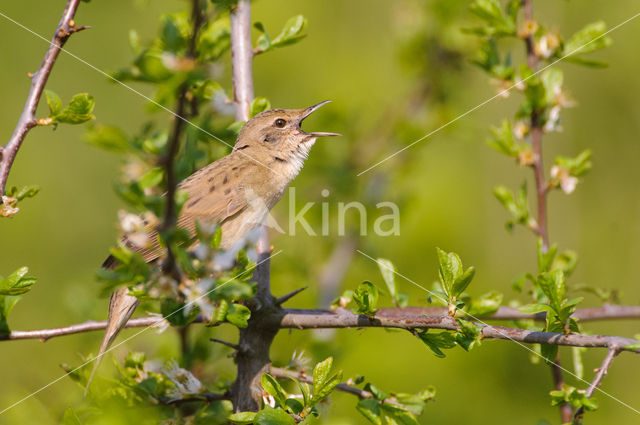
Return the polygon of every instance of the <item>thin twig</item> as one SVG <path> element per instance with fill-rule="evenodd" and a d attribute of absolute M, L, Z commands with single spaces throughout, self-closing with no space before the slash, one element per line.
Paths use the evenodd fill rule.
<path fill-rule="evenodd" d="M 28 132 L 38 124 L 35 115 L 38 104 L 54 65 L 61 49 L 72 34 L 87 28 L 87 26 L 75 27 L 74 17 L 81 0 L 69 0 L 67 3 L 52 40 L 38 69 L 31 77 L 31 87 L 23 110 L 12 135 L 8 142 L 0 151 L 0 195 L 4 194 L 9 173 L 16 156 Z"/>
<path fill-rule="evenodd" d="M 542 245 L 543 253 L 547 251 L 549 246 L 547 204 L 548 185 L 544 175 L 543 146 L 542 147 L 543 129 L 541 123 L 541 118 L 540 111 L 533 108 L 530 115 L 530 129 L 533 157 L 532 168 L 534 173 L 536 189 L 537 209 L 537 215 L 535 231 L 542 241 Z M 539 63 L 539 59 L 535 51 L 534 44 L 534 35 L 530 33 L 525 40 L 527 55 L 527 63 L 530 69 L 535 72 Z M 560 357 L 558 353 L 555 360 L 551 365 L 554 385 L 557 390 L 561 390 L 564 385 L 563 371 L 560 365 Z M 573 415 L 573 408 L 567 403 L 560 405 L 560 411 L 562 423 L 566 423 L 570 421 Z M 522 0 L 524 20 L 533 21 L 533 0 Z"/>
<path fill-rule="evenodd" d="M 283 379 L 291 378 L 292 377 L 301 382 L 312 384 L 314 380 L 303 371 L 294 371 L 283 368 L 275 367 L 271 366 L 268 371 L 272 376 Z M 335 388 L 341 391 L 352 394 L 362 399 L 374 398 L 373 394 L 369 392 L 344 383 L 339 383 Z"/>
<path fill-rule="evenodd" d="M 176 118 L 174 121 L 170 137 L 167 151 L 161 162 L 165 169 L 166 182 L 167 188 L 165 209 L 163 222 L 160 227 L 162 231 L 167 231 L 175 226 L 177 215 L 175 201 L 175 197 L 177 185 L 177 179 L 175 171 L 175 158 L 178 152 L 183 131 L 185 124 L 185 120 L 177 117 L 184 117 L 188 119 L 186 110 L 188 104 L 187 95 L 189 88 L 189 82 L 185 81 L 180 86 L 178 90 L 178 98 L 175 113 Z M 192 31 L 187 52 L 187 57 L 193 60 L 196 56 L 196 44 L 200 28 L 203 22 L 203 15 L 200 6 L 200 0 L 192 0 Z M 180 280 L 180 272 L 170 243 L 166 244 L 167 257 L 162 266 L 164 273 Z"/>
<path fill-rule="evenodd" d="M 231 348 L 237 351 L 240 351 L 240 346 L 236 344 L 231 343 L 217 338 L 210 338 L 210 339 L 211 342 L 215 342 L 226 346 Z"/>
<path fill-rule="evenodd" d="M 162 404 L 178 405 L 191 402 L 196 402 L 209 401 L 207 402 L 217 401 L 230 400 L 231 396 L 228 392 L 226 393 L 206 393 L 196 394 L 188 397 L 176 399 L 164 399 L 160 400 Z"/>
<path fill-rule="evenodd" d="M 612 346 L 609 350 L 594 378 L 587 390 L 585 394 L 587 398 L 591 398 L 597 388 L 601 383 L 604 378 L 607 374 L 609 369 L 612 364 L 614 359 L 621 351 L 619 347 Z M 580 407 L 576 412 L 573 421 L 573 425 L 581 425 L 584 413 L 584 408 Z"/>

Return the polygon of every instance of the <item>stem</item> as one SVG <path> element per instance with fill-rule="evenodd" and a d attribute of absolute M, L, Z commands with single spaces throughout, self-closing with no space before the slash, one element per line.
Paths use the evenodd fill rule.
<path fill-rule="evenodd" d="M 5 146 L 0 149 L 0 195 L 4 195 L 8 176 L 16 156 L 28 132 L 37 125 L 35 114 L 39 101 L 60 51 L 70 36 L 75 33 L 87 27 L 76 27 L 73 19 L 81 0 L 69 0 L 66 5 L 64 11 L 42 62 L 38 69 L 32 77 L 30 90 L 21 115 L 11 137 Z"/>
<path fill-rule="evenodd" d="M 531 113 L 530 119 L 532 151 L 533 151 L 533 162 L 532 166 L 534 173 L 536 189 L 537 209 L 537 221 L 536 232 L 542 240 L 542 246 L 543 252 L 547 252 L 549 245 L 547 210 L 547 183 L 544 176 L 543 149 L 542 145 L 543 131 L 540 121 L 540 111 L 535 109 Z M 530 69 L 534 71 L 538 68 L 539 59 L 535 53 L 534 48 L 534 38 L 532 33 L 525 39 L 527 54 L 527 63 Z M 561 389 L 564 384 L 563 372 L 560 366 L 560 356 L 558 352 L 555 362 L 550 365 L 552 372 L 553 381 L 555 389 Z M 570 421 L 573 416 L 573 408 L 567 403 L 559 406 L 562 424 Z M 523 12 L 524 18 L 529 21 L 533 20 L 533 0 L 522 0 Z"/>
<path fill-rule="evenodd" d="M 457 324 L 446 313 L 446 308 L 405 307 L 407 308 L 381 308 L 373 318 L 353 314 L 343 308 L 336 311 L 317 309 L 319 310 L 289 309 L 258 313 L 270 320 L 270 327 L 297 329 L 336 328 L 356 328 L 373 327 L 410 329 L 434 329 L 457 330 Z M 519 342 L 590 347 L 617 347 L 621 349 L 627 346 L 638 343 L 636 340 L 614 336 L 571 334 L 567 335 L 543 332 L 536 332 L 512 328 L 483 325 L 483 336 L 487 338 L 502 339 L 512 339 Z M 38 339 L 44 342 L 51 338 L 106 329 L 107 321 L 89 321 L 83 323 L 62 327 L 46 329 L 22 331 L 13 331 L 7 335 L 0 335 L 0 341 Z M 622 306 L 610 306 L 606 309 L 585 309 L 576 311 L 575 317 L 586 317 L 593 321 L 601 319 L 609 320 L 613 318 L 640 318 L 640 307 Z M 487 321 L 494 320 L 511 320 L 530 319 L 545 321 L 544 316 L 536 315 L 513 314 L 510 308 L 503 308 L 494 315 L 483 319 Z M 155 317 L 133 318 L 126 324 L 126 328 L 159 326 L 165 322 Z M 207 321 L 200 316 L 192 323 L 203 323 Z M 624 348 L 625 351 L 640 352 L 640 349 Z M 231 344 L 235 350 L 241 349 L 240 345 Z M 635 315 L 629 315 L 631 308 Z M 272 321 L 278 321 L 274 326 Z"/>
<path fill-rule="evenodd" d="M 587 398 L 591 398 L 597 388 L 601 383 L 604 378 L 607 374 L 609 369 L 612 364 L 615 357 L 620 353 L 620 349 L 614 347 L 610 348 L 597 373 L 592 382 L 588 388 L 585 394 Z M 573 425 L 581 425 L 584 413 L 584 408 L 580 407 L 576 412 L 573 418 Z"/>
<path fill-rule="evenodd" d="M 185 123 L 187 119 L 187 95 L 189 88 L 189 82 L 185 81 L 180 86 L 178 90 L 177 103 L 175 111 L 176 115 L 169 140 L 169 145 L 166 153 L 161 162 L 164 166 L 167 186 L 165 211 L 163 221 L 160 227 L 165 232 L 175 227 L 177 216 L 175 201 L 175 196 L 177 184 L 177 180 L 174 161 L 179 149 Z M 196 57 L 196 44 L 199 30 L 202 25 L 204 19 L 200 5 L 200 0 L 192 0 L 192 31 L 187 52 L 187 57 L 193 59 Z M 180 271 L 178 266 L 170 243 L 166 243 L 167 258 L 162 267 L 164 273 L 173 276 L 177 281 L 181 280 Z"/>
<path fill-rule="evenodd" d="M 273 340 L 279 329 L 278 322 L 281 310 L 270 290 L 270 247 L 267 228 L 263 226 L 256 248 L 258 255 L 258 263 L 252 279 L 257 282 L 257 291 L 255 296 L 246 302 L 251 311 L 251 317 L 246 328 L 240 330 L 237 357 L 237 376 L 232 387 L 232 400 L 235 411 L 255 411 L 259 409 L 262 391 L 260 378 L 270 365 L 269 352 Z M 230 15 L 232 73 L 234 99 L 236 103 L 236 121 L 248 121 L 250 117 L 250 106 L 254 96 L 252 72 L 253 52 L 251 38 L 251 0 L 240 0 L 232 7 Z"/>

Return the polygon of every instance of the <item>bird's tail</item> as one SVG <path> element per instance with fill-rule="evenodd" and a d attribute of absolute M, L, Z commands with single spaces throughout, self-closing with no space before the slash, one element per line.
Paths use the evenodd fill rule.
<path fill-rule="evenodd" d="M 128 294 L 128 288 L 124 287 L 114 292 L 111 296 L 109 306 L 109 311 L 107 325 L 103 339 L 100 346 L 98 354 L 95 360 L 94 365 L 85 389 L 85 395 L 88 391 L 91 383 L 98 368 L 103 356 L 108 348 L 126 324 L 139 304 L 139 300 L 135 297 Z"/>

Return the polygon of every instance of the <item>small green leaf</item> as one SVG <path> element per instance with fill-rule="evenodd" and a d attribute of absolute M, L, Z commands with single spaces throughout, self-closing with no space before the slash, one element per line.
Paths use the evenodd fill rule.
<path fill-rule="evenodd" d="M 130 148 L 129 142 L 123 131 L 117 127 L 106 125 L 95 125 L 85 134 L 84 138 L 87 143 L 110 152 L 119 153 L 127 152 Z"/>
<path fill-rule="evenodd" d="M 82 93 L 74 95 L 68 106 L 53 117 L 54 121 L 59 123 L 78 124 L 94 119 L 95 117 L 92 113 L 95 104 L 93 96 L 87 93 Z"/>
<path fill-rule="evenodd" d="M 306 36 L 301 34 L 307 24 L 306 18 L 302 15 L 297 15 L 287 20 L 282 30 L 271 42 L 272 48 L 282 47 L 293 44 L 301 40 Z"/>
<path fill-rule="evenodd" d="M 319 363 L 314 367 L 313 374 L 313 395 L 311 399 L 311 405 L 314 405 L 329 395 L 340 382 L 342 375 L 342 370 L 329 377 L 329 374 L 332 366 L 333 358 L 329 357 L 324 361 Z"/>
<path fill-rule="evenodd" d="M 139 184 L 141 188 L 145 189 L 152 188 L 158 186 L 162 182 L 164 175 L 164 169 L 161 167 L 153 167 L 145 172 L 138 180 L 138 184 Z"/>
<path fill-rule="evenodd" d="M 426 331 L 422 331 L 418 333 L 418 337 L 423 341 L 436 356 L 442 358 L 446 357 L 441 349 L 449 349 L 454 348 L 456 344 L 454 336 L 450 332 L 446 331 L 437 333 L 430 333 Z"/>
<path fill-rule="evenodd" d="M 280 405 L 280 406 L 284 407 L 287 399 L 287 394 L 275 378 L 269 374 L 264 373 L 261 378 L 261 384 L 264 390 L 272 396 Z"/>
<path fill-rule="evenodd" d="M 232 414 L 228 417 L 229 421 L 238 424 L 250 424 L 254 422 L 255 421 L 256 413 L 254 412 L 238 412 Z"/>
<path fill-rule="evenodd" d="M 362 399 L 357 403 L 356 409 L 367 419 L 372 423 L 376 425 L 382 425 L 382 419 L 380 407 L 380 403 L 374 399 Z"/>
<path fill-rule="evenodd" d="M 474 276 L 475 272 L 475 267 L 469 267 L 465 272 L 455 279 L 452 289 L 453 296 L 457 297 L 464 292 L 464 291 L 470 283 Z"/>
<path fill-rule="evenodd" d="M 366 281 L 359 285 L 353 295 L 353 300 L 357 305 L 354 312 L 357 314 L 363 314 L 369 316 L 373 316 L 377 310 L 377 305 L 379 294 L 378 288 L 370 282 Z"/>
<path fill-rule="evenodd" d="M 63 108 L 62 102 L 59 96 L 54 92 L 50 90 L 45 90 L 45 94 L 47 103 L 49 107 L 50 112 L 50 116 L 52 117 L 58 114 L 62 111 L 62 106 Z"/>
<path fill-rule="evenodd" d="M 279 408 L 275 409 L 267 407 L 256 414 L 254 418 L 254 425 L 296 425 L 295 420 L 287 413 L 283 410 Z"/>
<path fill-rule="evenodd" d="M 226 315 L 226 320 L 232 324 L 240 328 L 246 328 L 248 325 L 248 321 L 251 315 L 251 312 L 248 307 L 240 304 L 233 303 L 229 305 L 229 309 Z"/>
<path fill-rule="evenodd" d="M 380 271 L 389 291 L 392 298 L 396 299 L 397 291 L 395 281 L 395 267 L 393 263 L 389 260 L 381 258 L 378 258 L 377 261 Z"/>
<path fill-rule="evenodd" d="M 271 104 L 267 98 L 261 97 L 256 97 L 252 102 L 250 106 L 250 117 L 253 117 L 258 114 L 264 111 L 271 109 Z"/>
<path fill-rule="evenodd" d="M 587 25 L 572 35 L 564 44 L 564 49 L 563 56 L 569 54 L 584 54 L 605 48 L 611 45 L 612 41 L 609 37 L 605 36 L 606 30 L 606 24 L 602 21 L 598 21 Z"/>

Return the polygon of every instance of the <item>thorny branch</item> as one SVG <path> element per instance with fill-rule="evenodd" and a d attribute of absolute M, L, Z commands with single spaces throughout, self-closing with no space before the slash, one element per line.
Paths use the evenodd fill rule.
<path fill-rule="evenodd" d="M 46 52 L 43 60 L 37 71 L 31 77 L 31 87 L 21 115 L 11 137 L 4 147 L 0 148 L 0 195 L 4 195 L 8 176 L 16 156 L 28 132 L 38 124 L 35 114 L 41 97 L 52 69 L 62 48 L 72 34 L 88 28 L 84 26 L 76 26 L 74 17 L 81 0 L 69 0 L 67 3 L 54 35 Z"/>
<path fill-rule="evenodd" d="M 446 314 L 423 314 L 421 308 L 408 307 L 406 312 L 397 308 L 381 309 L 372 317 L 354 314 L 345 309 L 331 310 L 284 309 L 265 314 L 262 320 L 273 321 L 279 329 L 357 328 L 365 328 L 372 327 L 405 329 L 411 331 L 417 329 L 436 329 L 457 331 L 459 327 L 456 321 Z M 640 353 L 640 348 L 631 346 L 640 343 L 633 339 L 618 336 L 550 333 L 498 326 L 476 324 L 482 327 L 482 338 L 509 340 L 522 343 L 531 343 L 596 348 L 596 347 L 609 348 L 614 347 L 619 350 Z M 92 321 L 65 327 L 27 331 L 13 331 L 8 335 L 0 335 L 0 341 L 31 339 L 39 339 L 43 341 L 56 337 L 103 329 L 107 326 L 105 321 L 99 322 Z M 156 317 L 130 319 L 126 327 L 138 327 L 159 326 L 164 322 Z M 503 321 L 506 314 L 499 313 L 483 320 L 499 319 Z M 198 317 L 195 322 L 203 322 L 203 317 Z M 579 310 L 575 313 L 580 313 L 585 310 Z M 531 314 L 528 318 L 535 318 Z M 234 349 L 239 347 L 233 344 Z"/>

